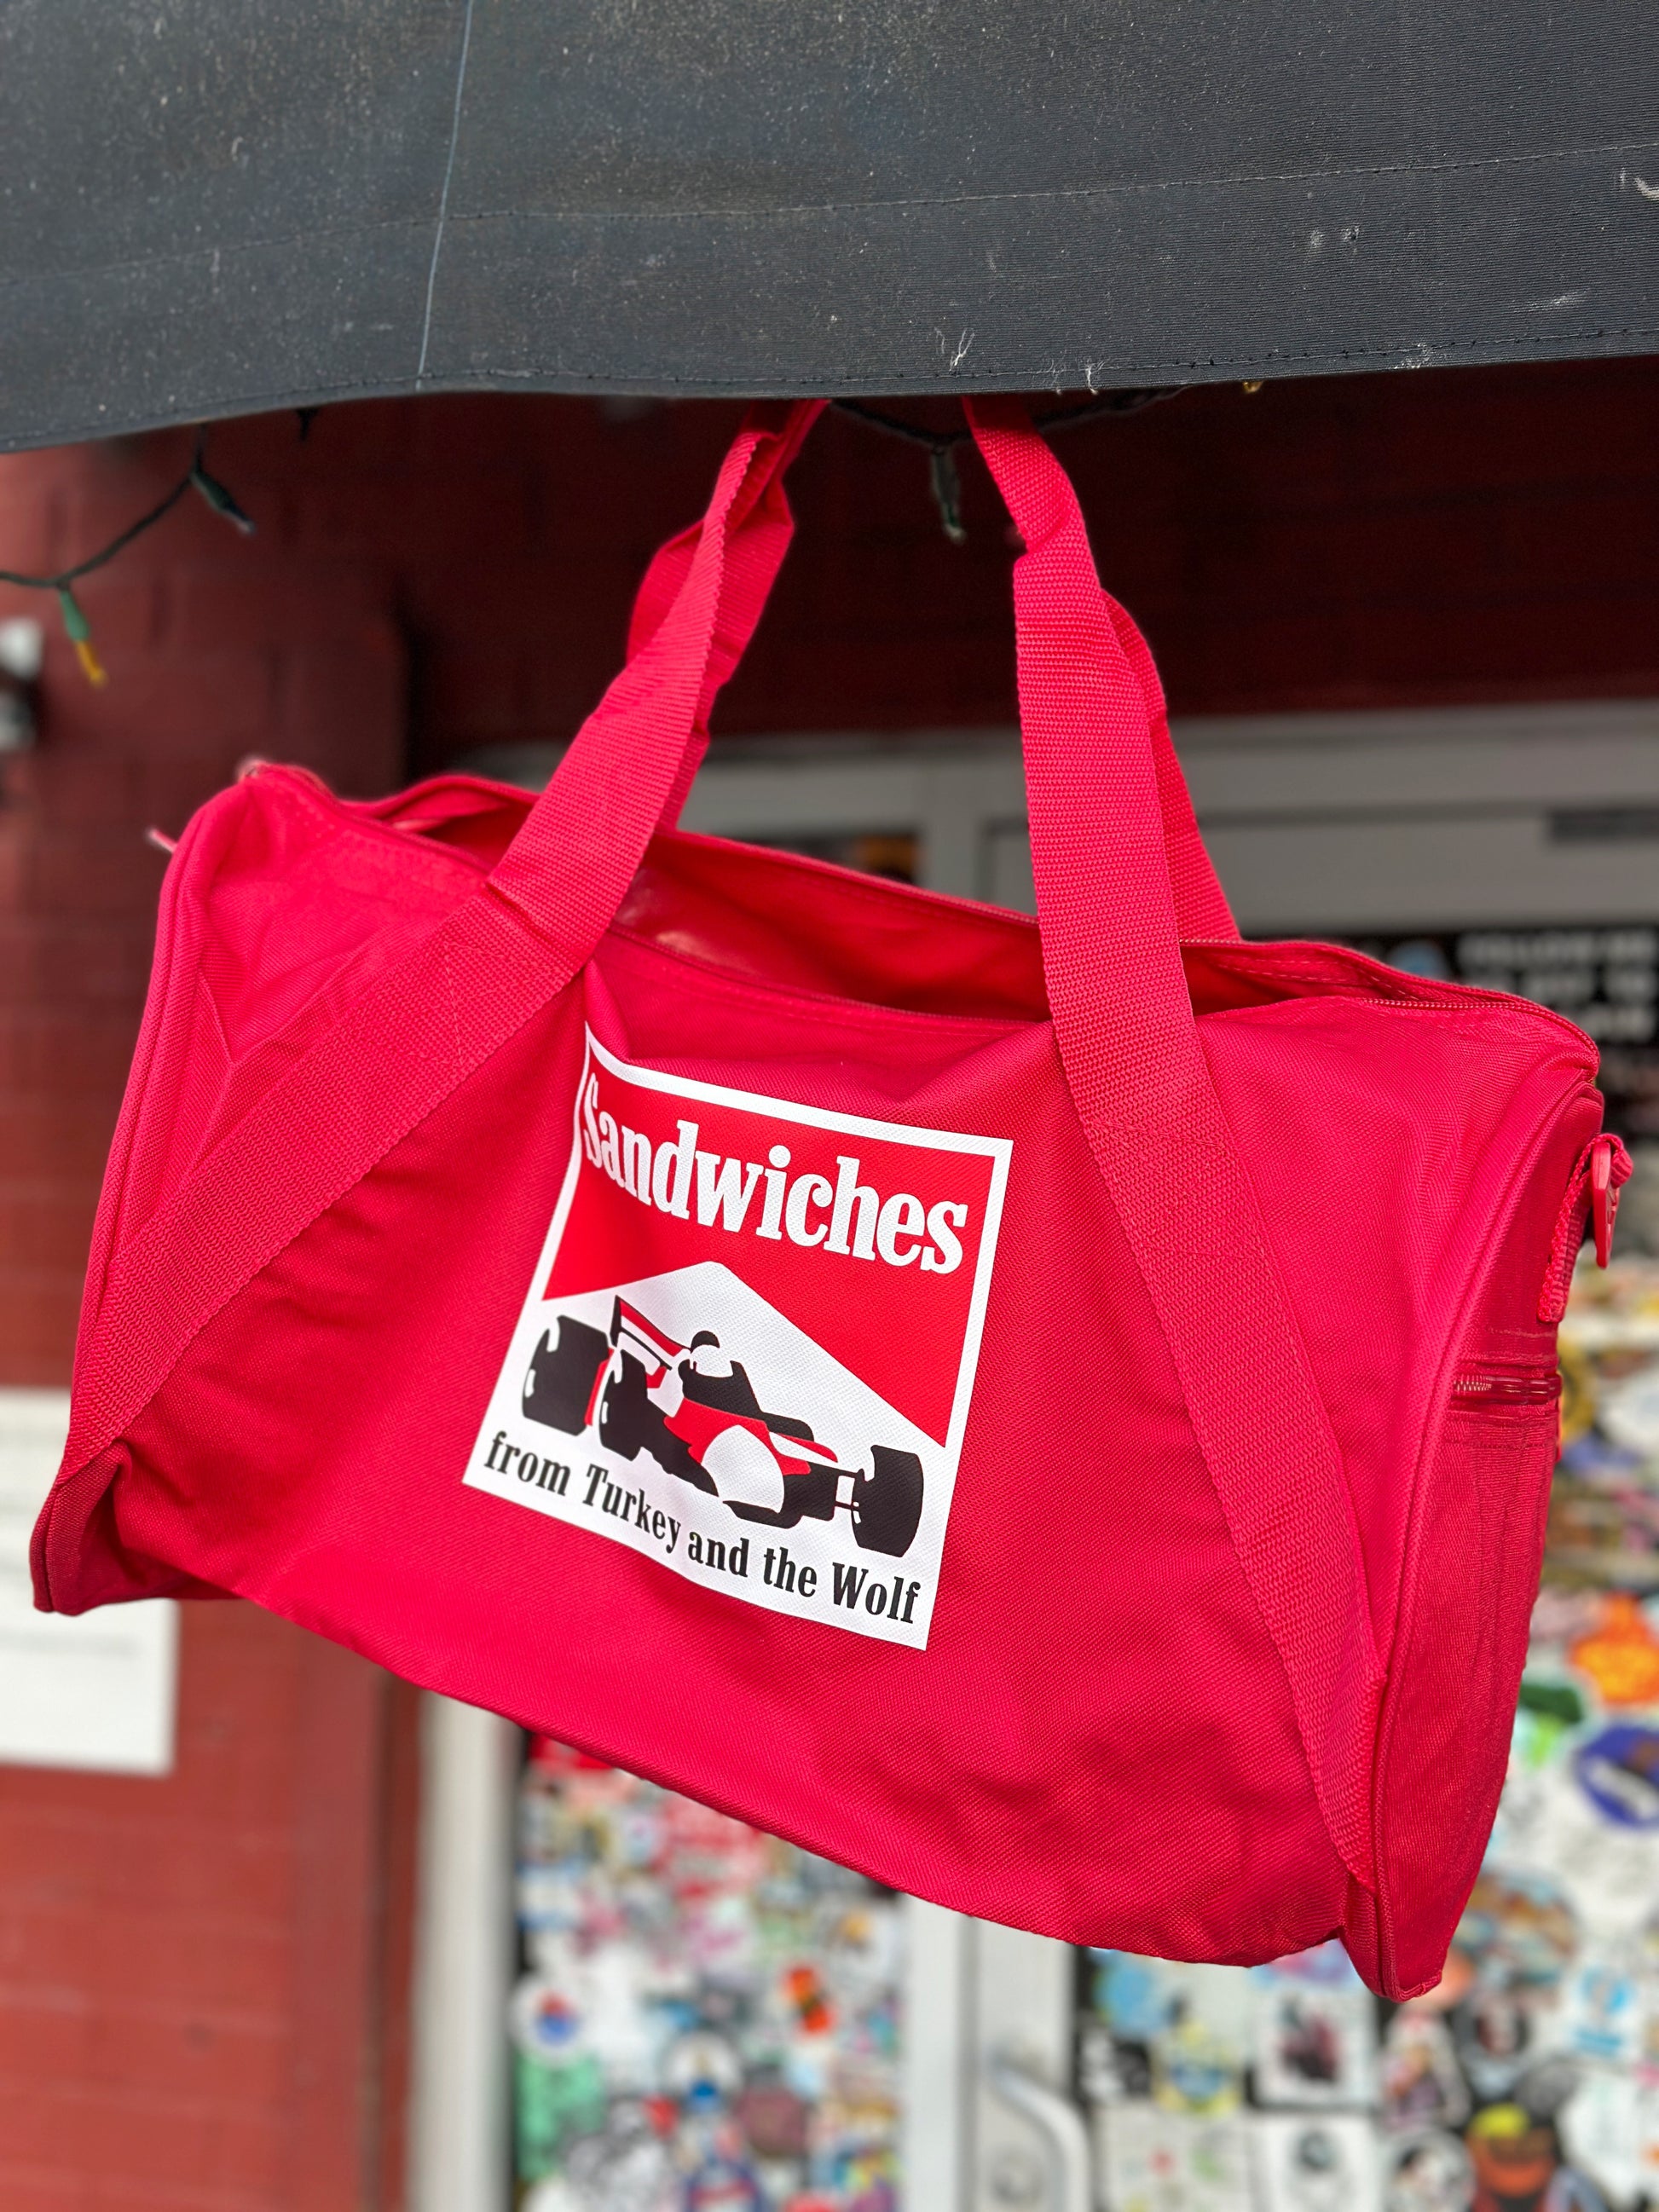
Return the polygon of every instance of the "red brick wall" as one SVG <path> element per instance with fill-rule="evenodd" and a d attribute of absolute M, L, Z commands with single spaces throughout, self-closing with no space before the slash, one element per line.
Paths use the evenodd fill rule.
<path fill-rule="evenodd" d="M 177 1771 L 164 1782 L 0 1769 L 0 2206 L 26 2212 L 370 2212 L 400 2202 L 402 2021 L 408 1976 L 412 1701 L 374 1668 L 248 1607 L 210 1604 L 185 1611 Z M 112 679 L 104 693 L 86 688 L 58 635 L 52 603 L 0 592 L 0 614 L 42 613 L 53 629 L 38 753 L 0 772 L 0 1382 L 64 1382 L 92 1209 L 143 997 L 161 860 L 141 835 L 148 823 L 177 824 L 252 750 L 305 758 L 349 790 L 382 790 L 401 776 L 407 740 L 407 654 L 376 573 L 301 550 L 273 511 L 249 545 L 194 501 L 84 592 Z M 167 438 L 0 461 L 0 566 L 50 566 L 100 543 L 153 500 L 188 446 Z M 250 441 L 287 456 L 293 425 Z"/>
<path fill-rule="evenodd" d="M 0 773 L 0 1382 L 65 1380 L 82 1257 L 142 995 L 160 860 L 140 839 L 149 822 L 174 830 L 248 751 L 307 761 L 347 791 L 372 792 L 483 743 L 568 735 L 616 665 L 633 584 L 653 544 L 696 511 L 738 410 L 702 403 L 627 413 L 527 397 L 340 407 L 301 446 L 291 416 L 216 429 L 209 457 L 261 526 L 246 543 L 193 500 L 83 591 L 111 684 L 87 690 L 40 604 L 0 591 L 0 613 L 43 611 L 53 630 L 39 753 Z M 0 1774 L 0 2201 L 9 2212 L 345 2212 L 395 2205 L 399 1959 L 407 1911 L 408 1711 L 371 1670 L 242 1607 L 188 1613 L 179 1773 L 166 1783 Z M 1659 364 L 1636 362 L 1208 390 L 1066 438 L 1108 579 L 1152 635 L 1176 708 L 1190 712 L 1659 693 Z M 721 717 L 726 729 L 985 724 L 1012 718 L 1005 544 L 977 466 L 964 460 L 970 544 L 957 551 L 938 532 L 921 457 L 837 419 L 823 427 L 796 471 L 801 532 L 771 613 Z M 0 566 L 49 566 L 93 548 L 155 496 L 189 449 L 179 434 L 0 460 Z"/>
<path fill-rule="evenodd" d="M 1659 362 L 1633 362 L 1365 378 L 1194 392 L 1132 417 L 1073 429 L 1058 447 L 1079 483 L 1105 576 L 1149 630 L 1177 710 L 1204 713 L 1650 693 L 1659 689 Z M 579 404 L 431 402 L 422 421 L 434 451 L 418 534 L 425 547 L 399 583 L 415 644 L 416 748 L 422 765 L 503 736 L 568 735 L 614 668 L 633 579 L 657 538 L 696 511 L 735 410 L 666 406 L 608 428 Z M 1013 712 L 1005 550 L 1000 514 L 975 461 L 962 460 L 971 539 L 957 551 L 939 532 L 920 454 L 835 417 L 817 431 L 793 474 L 798 539 L 749 663 L 732 684 L 719 726 L 726 729 L 895 727 L 1006 720 Z M 524 498 L 487 489 L 488 520 L 465 483 L 481 421 L 523 473 Z M 347 435 L 345 415 L 319 422 L 317 459 Z"/>
<path fill-rule="evenodd" d="M 398 1996 L 389 1910 L 407 1922 L 407 1889 L 390 1880 L 398 1856 L 388 1820 L 407 1820 L 407 1794 L 392 1785 L 406 1735 L 401 1695 L 353 1656 L 238 1604 L 194 1610 L 184 1647 L 177 1771 L 162 1782 L 5 1770 L 0 1792 L 0 2204 L 14 2212 L 362 2212 L 390 2203 L 401 2145 L 377 2106 L 389 1995 Z"/>

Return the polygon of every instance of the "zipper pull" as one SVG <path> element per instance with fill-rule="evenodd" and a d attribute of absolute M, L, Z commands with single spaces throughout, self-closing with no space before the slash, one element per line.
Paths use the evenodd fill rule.
<path fill-rule="evenodd" d="M 1598 1267 L 1607 1267 L 1610 1260 L 1619 1192 L 1633 1170 L 1630 1157 L 1620 1137 L 1605 1131 L 1588 1142 L 1570 1179 L 1553 1234 L 1550 1257 L 1540 1297 L 1538 1316 L 1545 1323 L 1559 1323 L 1565 1314 L 1575 1263 L 1589 1213 Z"/>
<path fill-rule="evenodd" d="M 1592 1198 L 1592 1219 L 1596 1265 L 1604 1270 L 1609 1264 L 1620 1187 L 1632 1172 L 1632 1164 L 1624 1146 L 1617 1138 L 1604 1133 L 1593 1139 L 1589 1150 L 1589 1178 Z M 1615 1156 L 1623 1170 L 1614 1179 Z"/>

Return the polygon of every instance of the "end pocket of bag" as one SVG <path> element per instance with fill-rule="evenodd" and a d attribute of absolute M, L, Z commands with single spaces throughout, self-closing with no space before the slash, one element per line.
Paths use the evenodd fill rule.
<path fill-rule="evenodd" d="M 1552 1475 L 1559 1449 L 1559 1374 L 1552 1362 L 1470 1360 L 1461 1364 L 1419 1497 L 1413 1580 L 1399 1652 L 1377 1801 L 1383 1967 L 1392 1991 L 1403 1995 L 1435 1980 L 1480 1864 L 1501 1791 L 1541 1563 Z"/>

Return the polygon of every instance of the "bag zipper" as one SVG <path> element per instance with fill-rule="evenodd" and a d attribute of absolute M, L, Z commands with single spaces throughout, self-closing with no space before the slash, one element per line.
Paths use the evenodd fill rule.
<path fill-rule="evenodd" d="M 1555 1406 L 1560 1398 L 1561 1379 L 1558 1370 L 1522 1371 L 1467 1365 L 1458 1370 L 1452 1386 L 1453 1402 L 1466 1405 L 1477 1403 L 1485 1407 L 1512 1408 Z"/>

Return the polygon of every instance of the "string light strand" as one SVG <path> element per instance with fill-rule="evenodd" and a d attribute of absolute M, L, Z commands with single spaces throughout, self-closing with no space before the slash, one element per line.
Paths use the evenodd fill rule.
<path fill-rule="evenodd" d="M 243 535 L 253 535 L 255 525 L 228 488 L 208 472 L 204 465 L 205 432 L 198 430 L 189 467 L 161 499 L 95 553 L 52 574 L 33 574 L 0 568 L 0 583 L 55 594 L 66 634 L 87 681 L 99 689 L 107 683 L 107 673 L 96 652 L 87 616 L 75 593 L 75 586 L 85 577 L 103 568 L 164 519 L 192 490 Z"/>
<path fill-rule="evenodd" d="M 943 430 L 930 428 L 854 400 L 839 399 L 832 403 L 836 410 L 867 428 L 925 449 L 929 454 L 930 484 L 945 536 L 957 547 L 967 543 L 967 532 L 962 518 L 960 479 L 955 449 L 968 441 L 971 434 L 965 426 Z M 1073 407 L 1051 410 L 1033 417 L 1036 428 L 1046 433 L 1058 432 L 1104 417 L 1133 415 L 1154 404 L 1177 397 L 1187 386 L 1132 387 L 1097 395 L 1093 399 Z"/>

